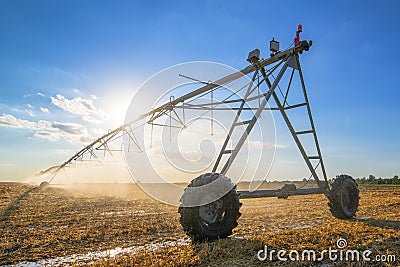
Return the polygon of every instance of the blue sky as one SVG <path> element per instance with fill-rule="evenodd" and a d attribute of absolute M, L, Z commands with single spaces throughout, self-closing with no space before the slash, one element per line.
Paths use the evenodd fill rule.
<path fill-rule="evenodd" d="M 249 51 L 255 48 L 261 49 L 264 56 L 268 56 L 267 45 L 272 37 L 279 40 L 283 48 L 292 43 L 297 23 L 303 23 L 302 38 L 314 40 L 313 48 L 302 57 L 302 65 L 326 166 L 331 177 L 340 173 L 348 173 L 357 177 L 371 175 L 390 177 L 400 173 L 399 97 L 398 46 L 400 42 L 398 13 L 399 5 L 397 1 L 261 1 L 248 3 L 243 1 L 0 1 L 0 117 L 0 180 L 18 180 L 54 164 L 62 162 L 86 142 L 122 122 L 124 111 L 135 91 L 147 78 L 166 67 L 188 61 L 215 61 L 240 69 L 247 65 L 246 58 Z M 298 159 L 299 163 L 287 168 L 278 162 L 274 178 L 294 178 L 296 171 L 304 165 L 291 141 L 286 129 L 277 122 L 277 140 L 288 148 L 277 152 L 277 161 L 286 162 Z"/>

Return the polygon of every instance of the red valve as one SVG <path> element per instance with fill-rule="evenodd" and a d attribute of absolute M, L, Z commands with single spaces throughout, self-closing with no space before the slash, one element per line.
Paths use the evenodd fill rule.
<path fill-rule="evenodd" d="M 300 32 L 302 32 L 302 24 L 298 24 L 297 29 L 296 36 L 294 40 L 294 46 L 297 47 L 300 43 Z"/>
<path fill-rule="evenodd" d="M 302 24 L 298 24 L 297 29 L 299 32 L 302 32 Z"/>

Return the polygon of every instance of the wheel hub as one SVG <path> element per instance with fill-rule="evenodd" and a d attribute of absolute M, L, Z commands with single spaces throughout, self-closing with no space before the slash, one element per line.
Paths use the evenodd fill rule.
<path fill-rule="evenodd" d="M 199 215 L 206 223 L 210 224 L 218 222 L 221 218 L 223 214 L 223 199 L 219 199 L 215 201 L 206 205 L 202 206 L 199 207 Z"/>
<path fill-rule="evenodd" d="M 351 213 L 355 212 L 356 208 L 354 205 L 354 198 L 356 197 L 355 195 L 356 193 L 354 189 L 350 184 L 346 184 L 346 186 L 345 186 L 341 196 L 342 198 L 342 204 L 343 208 L 346 212 Z"/>

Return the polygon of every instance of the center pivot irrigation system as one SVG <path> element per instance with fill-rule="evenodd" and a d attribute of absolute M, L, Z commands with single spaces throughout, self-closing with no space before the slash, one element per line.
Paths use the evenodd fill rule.
<path fill-rule="evenodd" d="M 238 199 L 270 197 L 287 198 L 293 195 L 324 194 L 328 198 L 330 210 L 333 216 L 342 219 L 347 219 L 354 216 L 358 207 L 359 199 L 359 190 L 353 178 L 347 175 L 339 175 L 329 184 L 314 124 L 299 58 L 302 53 L 309 50 L 312 45 L 312 41 L 300 40 L 301 25 L 298 25 L 294 45 L 280 52 L 279 43 L 273 39 L 270 43 L 270 56 L 265 59 L 260 59 L 260 50 L 256 49 L 250 52 L 247 61 L 251 64 L 240 71 L 232 73 L 213 82 L 204 83 L 202 87 L 177 98 L 171 97 L 170 101 L 142 115 L 137 119 L 109 132 L 96 140 L 78 152 L 63 164 L 51 168 L 42 173 L 47 173 L 51 176 L 48 182 L 43 182 L 41 186 L 48 185 L 63 168 L 76 162 L 88 159 L 94 159 L 100 161 L 99 153 L 110 154 L 119 150 L 111 149 L 110 143 L 122 137 L 128 138 L 130 144 L 138 148 L 138 152 L 144 152 L 135 136 L 138 122 L 142 121 L 146 124 L 162 126 L 155 121 L 164 115 L 178 122 L 185 128 L 185 122 L 179 118 L 177 110 L 188 109 L 199 110 L 224 110 L 217 105 L 237 104 L 230 110 L 235 110 L 236 114 L 210 173 L 203 174 L 192 180 L 183 193 L 179 210 L 181 223 L 185 231 L 192 239 L 197 241 L 224 238 L 232 234 L 232 230 L 237 226 L 237 221 L 241 214 L 239 211 L 241 204 Z M 264 110 L 272 110 L 280 113 L 290 132 L 317 186 L 313 188 L 298 188 L 293 184 L 288 184 L 277 190 L 238 191 L 233 183 L 225 176 L 260 116 Z M 252 78 L 246 87 L 243 96 L 235 99 L 229 97 L 219 102 L 199 104 L 191 104 L 191 100 L 210 93 L 250 73 Z M 308 117 L 309 129 L 299 131 L 295 129 L 288 112 L 297 109 L 304 109 Z M 295 76 L 300 80 L 297 90 L 302 97 L 302 102 L 288 105 L 288 97 Z M 315 150 L 315 154 L 308 154 L 301 136 L 310 136 Z M 283 82 L 282 78 L 286 72 L 290 73 L 285 84 L 286 91 L 282 92 L 281 87 Z M 242 131 L 239 139 L 232 145 L 232 136 L 235 131 Z M 241 119 L 246 110 L 253 111 L 251 118 L 245 120 Z M 267 105 L 272 97 L 275 104 L 273 108 Z M 266 90 L 260 90 L 261 84 L 266 85 Z M 257 106 L 251 105 L 257 101 Z M 205 199 L 211 199 L 208 203 Z"/>

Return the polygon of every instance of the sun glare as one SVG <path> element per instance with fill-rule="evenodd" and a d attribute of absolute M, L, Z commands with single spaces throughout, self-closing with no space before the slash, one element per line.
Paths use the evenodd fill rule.
<path fill-rule="evenodd" d="M 114 93 L 105 95 L 104 98 L 104 108 L 108 116 L 107 122 L 107 126 L 114 128 L 118 127 L 124 123 L 127 110 L 129 104 L 131 100 L 132 94 L 128 94 L 126 90 L 115 90 Z"/>

